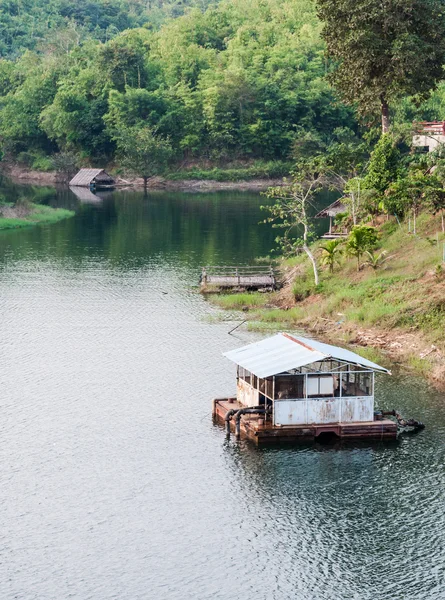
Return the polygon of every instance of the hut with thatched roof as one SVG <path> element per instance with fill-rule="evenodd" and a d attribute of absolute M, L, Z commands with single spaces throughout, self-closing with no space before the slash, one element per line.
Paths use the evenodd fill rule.
<path fill-rule="evenodd" d="M 345 204 L 343 203 L 341 198 L 340 198 L 326 208 L 319 212 L 314 218 L 329 218 L 329 231 L 325 235 L 321 236 L 326 239 L 334 239 L 346 237 L 348 233 L 344 231 L 338 232 L 333 230 L 333 219 L 339 214 L 347 212 L 348 210 Z"/>
<path fill-rule="evenodd" d="M 85 187 L 89 188 L 110 187 L 114 186 L 115 180 L 103 169 L 88 169 L 84 168 L 77 173 L 69 183 L 70 187 Z"/>

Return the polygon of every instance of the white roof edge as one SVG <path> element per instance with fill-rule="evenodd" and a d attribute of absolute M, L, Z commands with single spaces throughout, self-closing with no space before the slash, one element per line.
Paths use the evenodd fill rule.
<path fill-rule="evenodd" d="M 267 377 L 329 358 L 359 365 L 377 371 L 392 374 L 389 370 L 362 357 L 353 351 L 323 343 L 312 339 L 285 333 L 280 333 L 268 338 L 222 353 L 225 357 L 261 378 Z"/>
<path fill-rule="evenodd" d="M 309 338 L 298 336 L 297 339 L 306 343 L 315 349 L 326 352 L 333 358 L 337 360 L 341 360 L 358 364 L 362 366 L 366 366 L 374 370 L 384 372 L 391 374 L 391 371 L 361 356 L 355 352 L 341 347 L 338 347 Z M 296 337 L 295 335 L 290 337 Z"/>

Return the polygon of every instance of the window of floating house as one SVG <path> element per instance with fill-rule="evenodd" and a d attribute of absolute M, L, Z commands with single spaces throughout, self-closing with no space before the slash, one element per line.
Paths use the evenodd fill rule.
<path fill-rule="evenodd" d="M 273 379 L 271 376 L 270 378 L 264 379 L 258 378 L 258 389 L 260 393 L 265 395 L 266 396 L 271 399 L 273 399 Z"/>
<path fill-rule="evenodd" d="M 335 383 L 333 375 L 308 375 L 307 380 L 307 397 L 330 397 L 334 396 L 334 385 Z"/>
<path fill-rule="evenodd" d="M 342 396 L 350 397 L 371 396 L 373 395 L 373 377 L 372 372 L 366 371 L 361 371 L 357 372 L 346 372 L 341 374 Z"/>
<path fill-rule="evenodd" d="M 258 378 L 258 377 L 247 370 L 239 366 L 238 371 L 238 377 L 239 379 L 244 381 L 253 387 L 253 388 L 258 389 L 259 383 L 260 382 L 265 381 Z"/>
<path fill-rule="evenodd" d="M 251 383 L 251 373 L 247 370 L 241 367 L 239 367 L 238 375 L 239 379 L 240 379 L 244 381 L 249 384 Z"/>
<path fill-rule="evenodd" d="M 304 399 L 304 375 L 282 375 L 275 377 L 275 399 Z"/>

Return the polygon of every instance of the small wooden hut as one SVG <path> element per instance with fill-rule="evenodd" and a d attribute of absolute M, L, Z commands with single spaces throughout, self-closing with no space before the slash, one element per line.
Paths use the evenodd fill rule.
<path fill-rule="evenodd" d="M 445 143 L 445 121 L 433 121 L 431 122 L 422 122 L 413 124 L 414 133 L 412 145 L 428 152 L 432 152 L 437 149 L 437 147 Z"/>
<path fill-rule="evenodd" d="M 95 188 L 112 187 L 116 181 L 103 169 L 88 169 L 84 168 L 77 173 L 69 183 L 69 187 L 78 187 Z"/>
<path fill-rule="evenodd" d="M 337 232 L 333 226 L 333 219 L 339 214 L 347 212 L 347 208 L 340 198 L 339 199 L 318 213 L 314 218 L 329 218 L 329 232 L 323 235 L 322 238 L 327 239 L 333 239 L 342 238 L 347 236 L 347 232 L 343 231 Z"/>
<path fill-rule="evenodd" d="M 237 397 L 214 400 L 214 416 L 226 424 L 227 430 L 235 429 L 238 438 L 242 435 L 260 444 L 283 441 L 295 441 L 301 439 L 314 439 L 323 434 L 330 433 L 342 438 L 396 438 L 398 426 L 392 420 L 374 416 L 374 372 L 390 373 L 386 369 L 348 350 L 313 340 L 284 333 L 263 340 L 223 354 L 237 365 Z"/>

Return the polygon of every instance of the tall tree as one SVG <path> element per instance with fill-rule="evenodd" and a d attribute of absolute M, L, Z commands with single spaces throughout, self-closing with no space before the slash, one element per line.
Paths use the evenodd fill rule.
<path fill-rule="evenodd" d="M 383 134 L 388 131 L 390 124 L 389 106 L 391 102 L 405 95 L 414 96 L 418 98 L 427 97 L 429 93 L 443 77 L 443 66 L 445 62 L 445 0 L 382 0 L 378 2 L 370 0 L 317 0 L 319 15 L 324 24 L 322 35 L 326 41 L 329 54 L 337 63 L 330 77 L 332 82 L 340 92 L 347 103 L 358 104 L 361 114 L 372 114 L 380 107 Z"/>
<path fill-rule="evenodd" d="M 124 131 L 121 131 L 116 139 L 120 164 L 130 171 L 139 174 L 143 179 L 145 188 L 150 177 L 163 174 L 167 168 L 173 154 L 172 148 L 168 139 L 163 138 L 158 135 L 154 129 L 147 126 L 143 128 L 130 128 Z"/>

